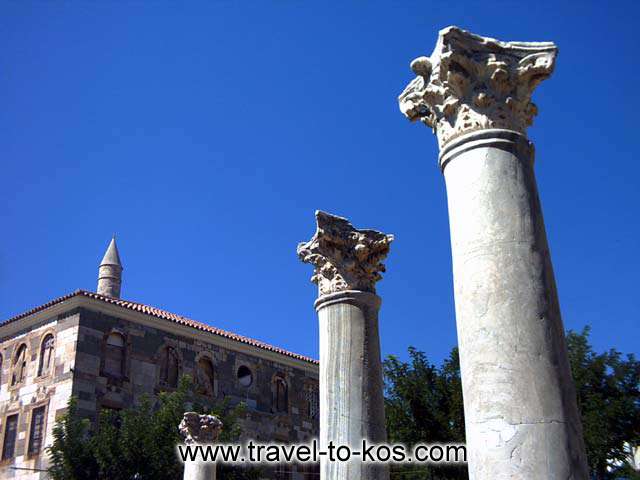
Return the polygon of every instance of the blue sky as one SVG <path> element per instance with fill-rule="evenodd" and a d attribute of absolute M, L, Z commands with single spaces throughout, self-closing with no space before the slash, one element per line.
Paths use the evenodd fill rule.
<path fill-rule="evenodd" d="M 0 318 L 5 318 L 79 288 L 95 290 L 98 265 L 112 233 L 116 231 L 124 267 L 123 298 L 147 303 L 308 355 L 317 356 L 316 289 L 309 281 L 311 267 L 298 262 L 295 245 L 313 235 L 315 208 L 349 217 L 356 226 L 380 229 L 396 236 L 378 292 L 382 295 L 381 328 L 383 354 L 404 354 L 411 344 L 439 362 L 456 342 L 445 184 L 438 168 L 436 138 L 424 126 L 409 124 L 398 111 L 396 97 L 412 77 L 409 61 L 432 51 L 439 29 L 451 24 L 503 40 L 555 41 L 561 48 L 556 71 L 534 94 L 540 113 L 529 133 L 537 148 L 536 170 L 566 328 L 578 329 L 591 324 L 595 348 L 640 353 L 639 235 L 638 58 L 638 4 L 627 2 L 483 2 L 35 2 L 0 4 L 0 159 L 1 165 Z"/>

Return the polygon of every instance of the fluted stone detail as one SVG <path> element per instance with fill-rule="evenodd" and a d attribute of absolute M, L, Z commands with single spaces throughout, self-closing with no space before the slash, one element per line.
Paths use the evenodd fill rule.
<path fill-rule="evenodd" d="M 318 285 L 320 295 L 352 290 L 375 293 L 375 283 L 382 278 L 381 273 L 385 271 L 383 262 L 389 251 L 390 244 L 393 240 L 393 235 L 389 235 L 373 230 L 366 229 L 362 230 L 355 229 L 347 219 L 316 210 L 316 217 L 317 229 L 311 240 L 299 244 L 297 250 L 298 256 L 303 262 L 312 264 L 315 268 L 311 281 Z"/>
<path fill-rule="evenodd" d="M 123 269 L 118 250 L 115 237 L 114 235 L 99 266 L 99 276 L 98 280 L 97 293 L 106 296 L 120 299 L 122 278 L 122 271 Z"/>
<path fill-rule="evenodd" d="M 449 27 L 440 31 L 436 46 L 430 57 L 419 57 L 410 64 L 416 76 L 399 96 L 400 108 L 404 115 L 412 121 L 418 120 L 435 130 L 441 147 L 454 138 L 469 132 L 490 128 L 515 130 L 523 135 L 537 113 L 537 108 L 531 100 L 531 95 L 538 84 L 550 76 L 554 68 L 558 49 L 552 42 L 504 42 L 470 33 L 455 27 Z"/>

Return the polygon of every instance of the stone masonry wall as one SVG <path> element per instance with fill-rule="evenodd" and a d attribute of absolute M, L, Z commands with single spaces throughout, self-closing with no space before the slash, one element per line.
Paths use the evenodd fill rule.
<path fill-rule="evenodd" d="M 0 478 L 5 479 L 36 480 L 47 478 L 45 471 L 49 462 L 44 449 L 51 444 L 52 432 L 56 417 L 65 412 L 72 389 L 72 379 L 80 315 L 78 311 L 72 311 L 56 317 L 46 318 L 31 328 L 9 338 L 0 339 L 0 353 L 2 357 L 2 367 L 0 371 L 0 455 L 5 441 L 5 430 L 8 416 L 18 414 L 18 429 L 13 458 L 0 462 Z M 29 456 L 27 452 L 32 409 L 45 406 L 45 439 L 38 455 Z M 40 376 L 37 376 L 42 342 L 49 333 L 53 334 L 55 340 L 54 359 L 52 367 Z M 26 344 L 26 374 L 23 382 L 11 387 L 11 378 L 14 367 L 14 358 L 21 344 Z"/>
<path fill-rule="evenodd" d="M 18 413 L 17 436 L 13 458 L 0 463 L 0 479 L 45 480 L 48 462 L 45 450 L 52 442 L 52 431 L 56 418 L 66 410 L 70 395 L 77 397 L 79 414 L 95 421 L 101 408 L 126 408 L 137 402 L 143 394 L 154 395 L 163 389 L 159 384 L 161 353 L 166 346 L 173 346 L 178 353 L 180 375 L 188 374 L 195 378 L 197 361 L 203 356 L 210 357 L 214 370 L 213 392 L 198 399 L 203 403 L 213 403 L 228 398 L 234 403 L 245 402 L 249 409 L 244 425 L 244 437 L 260 441 L 305 442 L 318 437 L 318 374 L 316 365 L 295 367 L 286 361 L 280 362 L 253 354 L 242 345 L 236 350 L 232 341 L 227 348 L 190 336 L 187 326 L 183 336 L 176 325 L 168 333 L 166 320 L 157 319 L 158 328 L 84 308 L 77 308 L 57 316 L 44 317 L 34 325 L 0 341 L 2 364 L 0 371 L 0 456 L 4 445 L 7 417 Z M 105 373 L 104 363 L 106 338 L 112 332 L 119 332 L 125 339 L 125 375 L 118 378 Z M 28 450 L 32 409 L 45 406 L 44 440 L 39 454 L 28 456 Z M 45 374 L 37 376 L 43 339 L 51 332 L 55 340 L 53 365 Z M 317 472 L 308 465 L 304 475 L 303 468 L 286 466 L 284 470 L 294 469 L 292 473 L 276 475 L 273 469 L 265 469 L 265 477 L 292 480 L 316 480 Z M 26 373 L 21 383 L 11 387 L 11 378 L 16 354 L 21 344 L 26 344 Z M 281 413 L 274 411 L 275 376 L 285 379 L 288 393 L 286 412 Z M 241 385 L 236 375 L 241 365 L 249 368 L 254 378 L 250 386 Z M 313 392 L 314 400 L 313 412 L 309 411 L 309 392 Z"/>
<path fill-rule="evenodd" d="M 164 347 L 173 346 L 178 350 L 180 375 L 188 374 L 195 378 L 197 361 L 202 355 L 209 356 L 214 366 L 214 382 L 213 395 L 202 401 L 222 401 L 225 397 L 236 403 L 242 401 L 248 405 L 248 417 L 244 423 L 245 437 L 261 441 L 304 442 L 318 437 L 318 414 L 311 418 L 305 394 L 310 389 L 317 395 L 318 375 L 316 366 L 308 369 L 297 368 L 243 352 L 225 348 L 209 343 L 99 312 L 82 309 L 80 319 L 77 358 L 73 394 L 78 397 L 78 404 L 80 413 L 94 420 L 101 408 L 125 408 L 138 401 L 142 394 L 157 394 L 162 389 L 159 385 L 160 357 Z M 110 332 L 118 332 L 126 338 L 126 365 L 124 378 L 117 379 L 103 373 L 103 362 L 105 341 Z M 274 386 L 273 379 L 277 375 L 285 379 L 288 389 L 288 404 L 287 413 L 276 413 L 274 407 Z M 249 387 L 240 386 L 237 376 L 238 368 L 244 365 L 252 371 L 253 381 Z M 305 475 L 295 472 L 288 476 L 279 477 L 293 480 L 312 479 L 318 475 Z M 157 319 L 159 326 L 166 325 L 167 320 Z"/>

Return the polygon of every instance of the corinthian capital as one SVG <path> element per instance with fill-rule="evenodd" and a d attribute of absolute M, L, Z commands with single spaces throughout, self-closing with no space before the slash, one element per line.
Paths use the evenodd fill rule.
<path fill-rule="evenodd" d="M 223 424 L 216 416 L 199 414 L 195 412 L 185 412 L 182 420 L 179 426 L 179 431 L 183 438 L 185 444 L 209 444 L 216 441 L 222 429 Z"/>
<path fill-rule="evenodd" d="M 318 285 L 320 295 L 349 290 L 357 290 L 375 293 L 375 283 L 382 278 L 380 273 L 385 271 L 385 267 L 382 262 L 388 254 L 393 235 L 389 235 L 373 230 L 359 230 L 354 228 L 348 220 L 343 218 L 320 211 L 316 211 L 317 231 L 309 242 L 298 244 L 297 252 L 299 257 L 303 262 L 312 264 L 315 268 L 311 281 Z"/>
<path fill-rule="evenodd" d="M 449 27 L 440 31 L 436 47 L 430 57 L 419 57 L 410 64 L 417 76 L 405 89 L 399 97 L 400 111 L 412 121 L 419 120 L 434 129 L 441 147 L 453 138 L 471 131 L 490 128 L 496 128 L 513 130 L 524 134 L 537 112 L 537 108 L 531 101 L 532 92 L 539 83 L 550 76 L 553 71 L 558 50 L 552 42 L 504 42 L 470 33 L 455 27 Z"/>

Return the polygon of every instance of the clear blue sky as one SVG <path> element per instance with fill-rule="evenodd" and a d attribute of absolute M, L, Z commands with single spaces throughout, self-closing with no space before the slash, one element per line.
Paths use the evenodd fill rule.
<path fill-rule="evenodd" d="M 414 57 L 431 53 L 439 29 L 451 24 L 503 40 L 554 41 L 561 47 L 555 75 L 539 87 L 534 99 L 541 111 L 529 133 L 537 148 L 536 168 L 566 328 L 593 327 L 592 340 L 598 350 L 615 347 L 624 352 L 640 352 L 639 234 L 640 150 L 638 144 L 639 10 L 635 2 L 519 2 L 181 2 L 22 2 L 0 3 L 0 159 L 1 165 L 0 318 L 5 318 L 79 288 L 95 290 L 98 265 L 112 233 L 116 231 L 124 266 L 123 298 L 147 303 L 305 354 L 317 357 L 316 287 L 308 282 L 312 268 L 297 261 L 295 245 L 313 235 L 315 208 L 349 217 L 356 226 L 376 228 L 396 235 L 384 280 L 377 287 L 383 299 L 381 329 L 383 354 L 402 354 L 412 344 L 439 362 L 456 342 L 445 183 L 436 165 L 437 143 L 428 128 L 408 123 L 398 111 L 396 97 L 412 77 L 408 64 Z"/>

